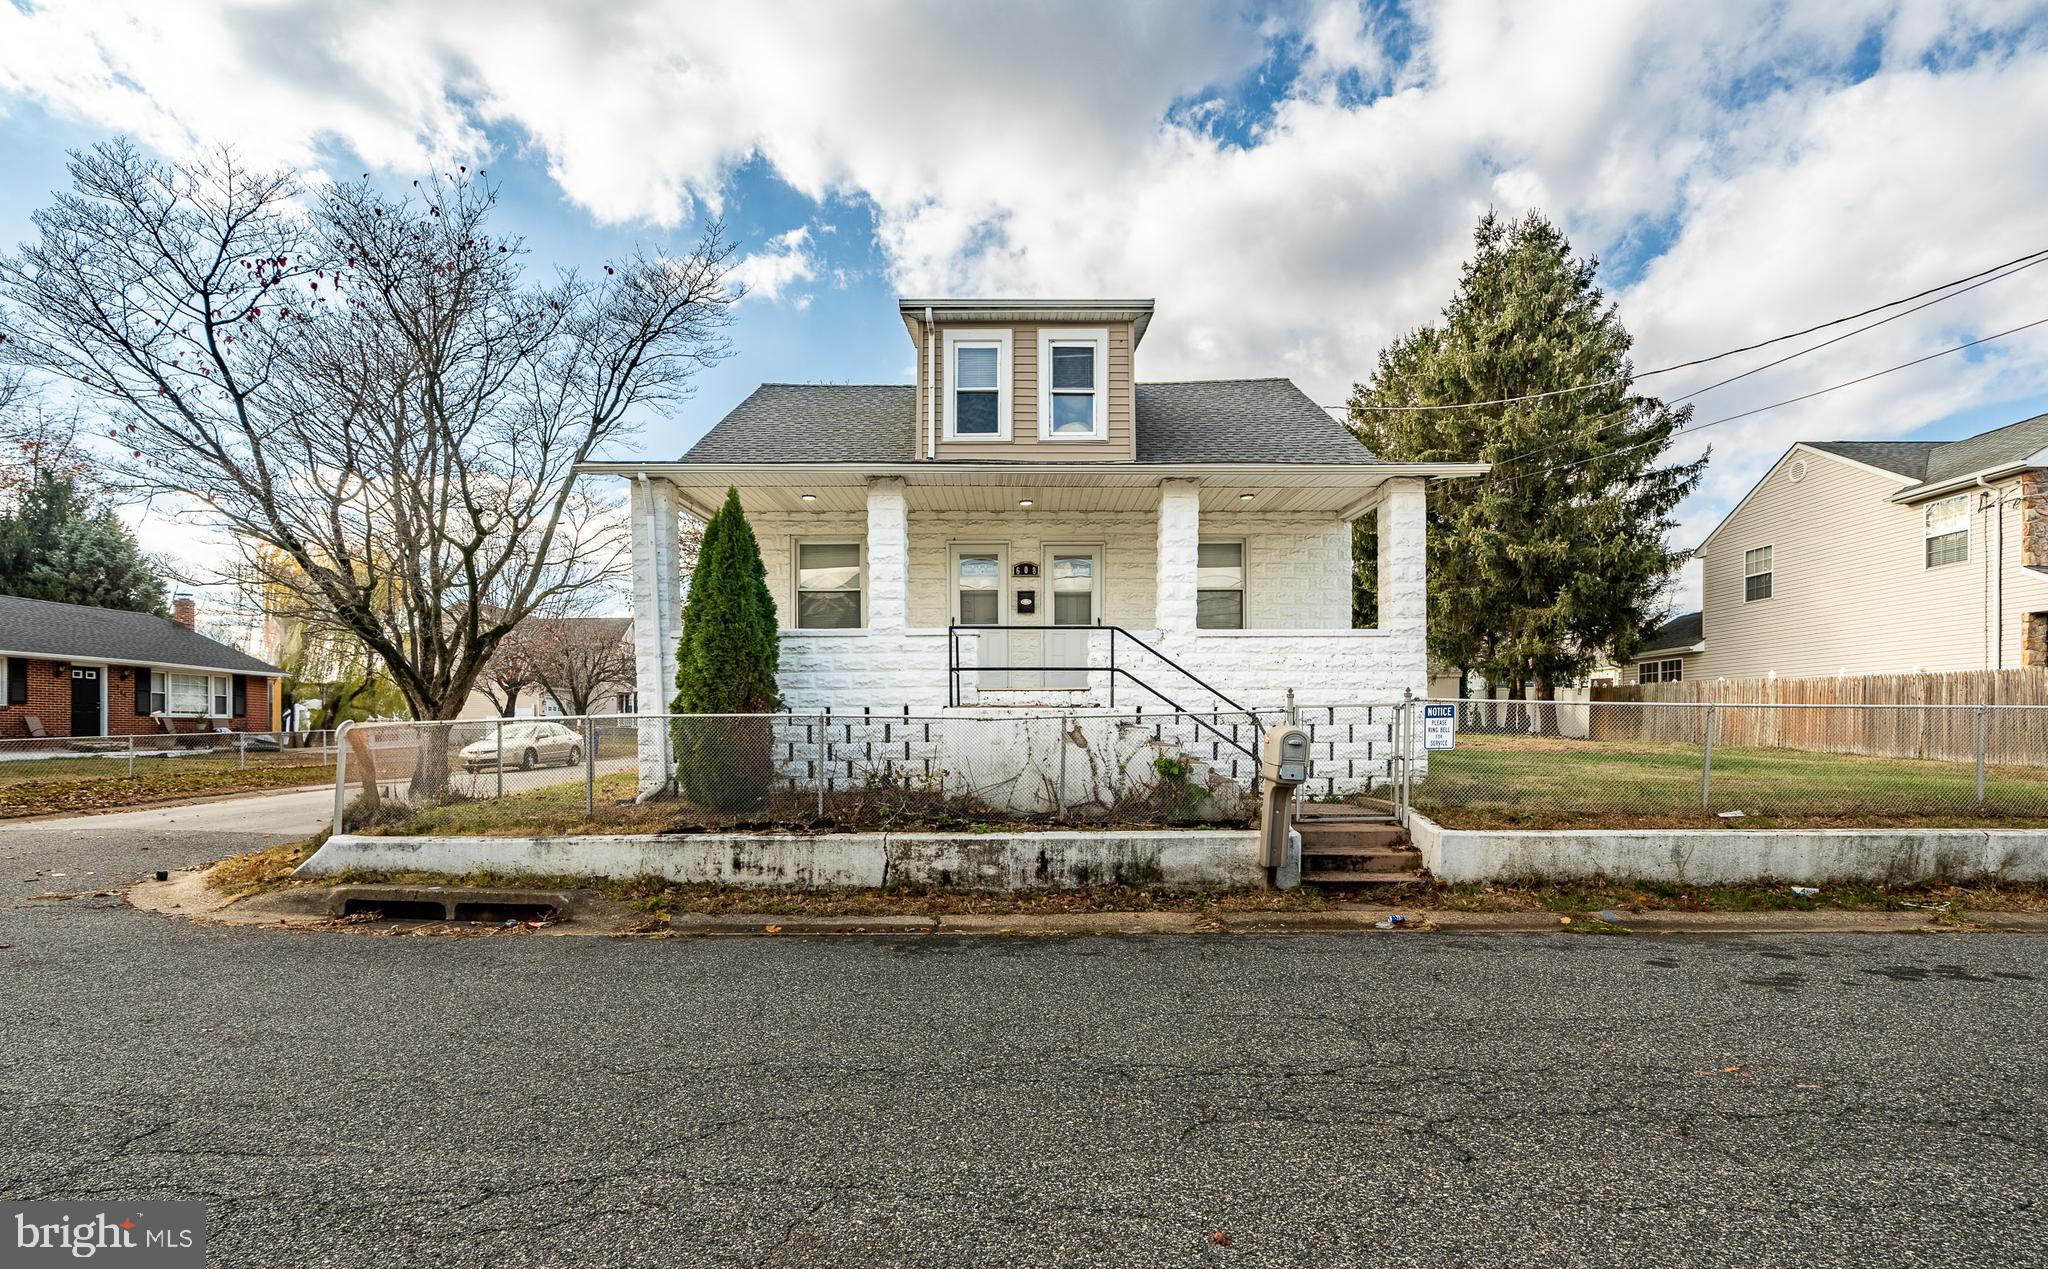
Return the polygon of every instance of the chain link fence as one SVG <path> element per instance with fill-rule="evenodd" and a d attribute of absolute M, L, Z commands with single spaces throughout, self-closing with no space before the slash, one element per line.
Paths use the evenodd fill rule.
<path fill-rule="evenodd" d="M 1414 804 L 1426 814 L 1453 814 L 1462 822 L 1569 822 L 1575 817 L 1695 821 L 1708 816 L 1882 821 L 1942 817 L 2048 819 L 2048 707 L 1699 704 L 1624 702 L 1560 703 L 1471 700 L 1424 703 L 1453 709 L 1455 747 L 1430 751 L 1413 787 Z"/>
<path fill-rule="evenodd" d="M 418 824 L 427 811 L 440 831 L 538 831 L 591 824 L 646 831 L 733 827 L 972 830 L 1005 823 L 1107 827 L 1250 824 L 1258 812 L 1257 755 L 1264 730 L 1289 716 L 1285 710 L 1200 714 L 1158 711 L 932 712 L 860 710 L 736 716 L 635 716 L 353 724 L 342 731 L 336 802 L 347 826 Z M 1395 814 L 1405 804 L 1466 826 L 1677 825 L 1738 818 L 1846 823 L 2048 819 L 2048 707 L 1856 706 L 1418 701 L 1298 708 L 1291 718 L 1310 732 L 1312 768 L 1302 798 L 1348 801 Z M 1424 712 L 1448 709 L 1449 730 L 1425 725 Z"/>
<path fill-rule="evenodd" d="M 203 772 L 287 767 L 326 768 L 335 764 L 334 732 L 263 732 L 199 731 L 183 733 L 158 733 L 124 736 L 41 737 L 0 739 L 0 786 L 35 782 L 145 777 L 157 772 Z M 309 770 L 308 783 L 322 778 Z"/>
<path fill-rule="evenodd" d="M 1072 712 L 995 713 L 861 710 L 755 715 L 638 716 L 354 724 L 344 729 L 344 768 L 337 777 L 337 804 L 348 827 L 401 823 L 433 808 L 468 808 L 468 813 L 441 819 L 475 828 L 580 815 L 590 821 L 643 827 L 828 826 L 845 830 L 917 826 L 968 830 L 994 821 L 1109 827 L 1248 824 L 1256 815 L 1261 734 L 1281 713 Z M 1390 792 L 1397 770 L 1394 747 L 1400 704 L 1300 710 L 1322 765 L 1311 793 L 1334 797 Z"/>

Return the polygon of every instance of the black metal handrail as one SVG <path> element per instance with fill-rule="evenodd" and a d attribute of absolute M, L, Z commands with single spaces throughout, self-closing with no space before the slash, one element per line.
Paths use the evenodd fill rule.
<path fill-rule="evenodd" d="M 1109 677 L 1109 706 L 1115 708 L 1117 679 L 1123 677 L 1257 763 L 1260 759 L 1258 745 L 1264 731 L 1257 715 L 1124 627 L 1112 625 L 1071 626 L 1051 625 L 1037 626 L 955 623 L 948 626 L 948 652 L 949 704 L 960 706 L 960 674 L 967 672 L 1106 672 Z M 1092 633 L 1106 630 L 1110 635 L 1109 659 L 1107 666 L 1046 664 L 1022 665 L 980 664 L 969 666 L 960 663 L 958 637 L 961 631 Z M 1124 637 L 1177 673 L 1230 708 L 1210 713 L 1242 715 L 1251 726 L 1254 743 L 1249 747 L 1200 716 L 1117 662 L 1117 637 Z"/>

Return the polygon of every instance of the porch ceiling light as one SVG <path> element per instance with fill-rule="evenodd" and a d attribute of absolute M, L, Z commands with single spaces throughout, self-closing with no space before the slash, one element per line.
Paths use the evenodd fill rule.
<path fill-rule="evenodd" d="M 1250 501 L 1254 499 L 1255 495 L 1248 492 L 1238 495 L 1240 501 Z"/>
<path fill-rule="evenodd" d="M 805 493 L 800 496 L 802 501 L 809 502 L 815 502 L 817 496 L 812 493 Z"/>
<path fill-rule="evenodd" d="M 1034 500 L 1027 498 L 1018 499 L 1017 505 L 1022 508 L 1028 508 L 1034 506 Z"/>

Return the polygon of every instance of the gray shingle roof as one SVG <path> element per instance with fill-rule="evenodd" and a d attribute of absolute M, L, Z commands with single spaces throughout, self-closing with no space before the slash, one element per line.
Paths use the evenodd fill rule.
<path fill-rule="evenodd" d="M 1813 448 L 1896 473 L 1917 483 L 1900 492 L 1908 496 L 1921 489 L 1984 471 L 2019 463 L 2048 447 L 2048 413 L 1955 441 L 1835 441 L 1807 443 Z"/>
<path fill-rule="evenodd" d="M 1656 653 L 1686 649 L 1701 642 L 1703 635 L 1702 612 L 1695 611 L 1673 617 L 1657 629 L 1637 654 L 1638 659 Z"/>
<path fill-rule="evenodd" d="M 126 664 L 182 666 L 236 673 L 279 674 L 275 666 L 162 618 L 147 614 L 0 595 L 0 652 L 70 660 Z"/>
<path fill-rule="evenodd" d="M 1137 384 L 1137 460 L 1141 463 L 1303 463 L 1368 464 L 1380 461 L 1352 433 L 1287 378 Z"/>
<path fill-rule="evenodd" d="M 1929 459 L 1933 451 L 1942 447 L 1942 442 L 1886 441 L 1829 441 L 1807 443 L 1813 448 L 1916 480 L 1925 479 Z"/>
<path fill-rule="evenodd" d="M 909 385 L 769 384 L 762 384 L 685 453 L 682 461 L 696 463 L 901 463 L 916 455 L 916 389 Z"/>
<path fill-rule="evenodd" d="M 1141 463 L 1372 463 L 1379 461 L 1362 443 L 1289 380 L 1279 378 L 1136 384 L 1137 461 Z M 905 463 L 917 458 L 915 387 L 907 385 L 764 384 L 723 418 L 682 457 L 689 463 Z"/>
<path fill-rule="evenodd" d="M 1992 468 L 2019 462 L 2048 447 L 2048 413 L 1970 437 L 1939 445 L 1920 478 L 1925 483 L 1941 482 Z"/>

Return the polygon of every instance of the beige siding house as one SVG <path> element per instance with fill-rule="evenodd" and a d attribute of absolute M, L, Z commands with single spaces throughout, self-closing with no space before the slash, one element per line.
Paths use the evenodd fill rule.
<path fill-rule="evenodd" d="M 1996 669 L 2043 664 L 2048 636 L 2048 415 L 1954 442 L 1810 442 L 1793 445 L 1704 542 L 1700 648 L 1684 667 L 1685 678 L 1803 677 Z"/>

